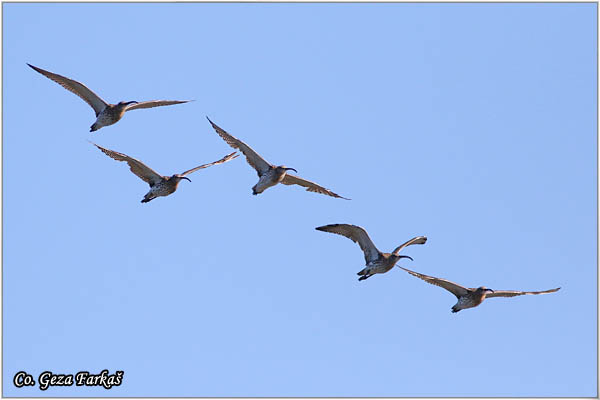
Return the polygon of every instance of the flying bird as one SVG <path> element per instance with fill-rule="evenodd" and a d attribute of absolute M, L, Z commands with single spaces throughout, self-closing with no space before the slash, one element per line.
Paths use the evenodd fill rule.
<path fill-rule="evenodd" d="M 199 170 L 211 166 L 224 163 L 233 159 L 239 156 L 234 152 L 217 161 L 199 166 L 181 173 L 170 176 L 162 176 L 138 160 L 121 153 L 104 148 L 94 143 L 91 143 L 108 156 L 117 161 L 125 161 L 129 165 L 131 172 L 149 184 L 151 189 L 140 202 L 146 203 L 157 197 L 170 195 L 176 191 L 179 183 L 183 178 L 191 182 L 191 180 L 185 176 Z"/>
<path fill-rule="evenodd" d="M 364 229 L 358 226 L 347 224 L 331 224 L 314 228 L 317 230 L 338 234 L 347 237 L 359 245 L 365 256 L 366 267 L 356 274 L 360 276 L 359 281 L 365 280 L 375 274 L 389 272 L 401 258 L 406 258 L 413 260 L 411 257 L 398 254 L 405 247 L 416 244 L 425 244 L 428 239 L 424 236 L 418 236 L 413 238 L 397 247 L 392 253 L 381 253 L 375 246 Z"/>
<path fill-rule="evenodd" d="M 207 118 L 218 135 L 228 144 L 232 147 L 239 150 L 244 154 L 249 165 L 253 167 L 257 172 L 259 179 L 258 183 L 252 188 L 252 194 L 256 195 L 261 193 L 270 187 L 274 186 L 279 183 L 287 185 L 297 185 L 305 187 L 307 191 L 323 194 L 337 198 L 341 198 L 346 200 L 350 200 L 339 195 L 315 183 L 287 173 L 290 170 L 297 172 L 294 168 L 289 168 L 285 166 L 276 166 L 272 165 L 266 161 L 257 153 L 245 143 L 231 135 Z"/>
<path fill-rule="evenodd" d="M 141 102 L 133 101 L 122 101 L 116 104 L 111 104 L 107 103 L 83 84 L 74 80 L 65 77 L 42 69 L 30 64 L 26 64 L 36 71 L 59 84 L 66 89 L 70 91 L 78 96 L 94 109 L 97 119 L 90 129 L 91 133 L 106 126 L 111 125 L 119 121 L 123 116 L 126 111 L 185 103 L 189 102 L 189 100 L 184 101 L 174 100 L 154 100 Z"/>
<path fill-rule="evenodd" d="M 447 280 L 418 273 L 402 267 L 399 267 L 410 274 L 423 280 L 428 283 L 441 287 L 452 293 L 457 297 L 458 301 L 452 308 L 453 314 L 461 310 L 475 307 L 482 303 L 484 299 L 496 297 L 511 297 L 525 295 L 535 295 L 557 292 L 561 287 L 543 291 L 502 291 L 489 289 L 483 286 L 476 288 L 467 288 Z"/>

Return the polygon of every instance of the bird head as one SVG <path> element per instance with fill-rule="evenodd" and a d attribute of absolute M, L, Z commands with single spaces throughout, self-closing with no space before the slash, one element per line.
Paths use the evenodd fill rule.
<path fill-rule="evenodd" d="M 494 293 L 494 290 L 487 288 L 483 286 L 480 287 L 476 290 L 480 293 L 488 294 L 486 293 L 490 292 Z"/>
<path fill-rule="evenodd" d="M 278 174 L 282 175 L 286 175 L 285 174 L 288 170 L 292 170 L 297 173 L 297 172 L 298 171 L 293 168 L 289 168 L 285 166 L 278 166 L 276 169 L 278 173 Z"/>
<path fill-rule="evenodd" d="M 121 101 L 116 105 L 120 108 L 124 108 L 131 104 L 136 104 L 139 102 L 135 101 L 131 101 L 125 102 L 126 101 Z"/>
<path fill-rule="evenodd" d="M 179 181 L 184 179 L 189 181 L 190 182 L 192 181 L 188 178 L 184 176 L 178 175 L 180 174 L 176 174 L 172 176 L 171 179 L 175 180 L 178 184 L 179 182 Z"/>
<path fill-rule="evenodd" d="M 279 178 L 279 181 L 283 180 L 287 171 L 291 170 L 297 173 L 299 171 L 297 171 L 293 168 L 289 168 L 284 165 L 280 165 L 279 167 L 275 168 L 275 172 Z"/>
<path fill-rule="evenodd" d="M 391 254 L 391 255 L 394 259 L 395 262 L 403 258 L 407 258 L 411 260 L 411 261 L 415 261 L 412 258 L 412 257 L 404 255 L 399 255 Z"/>

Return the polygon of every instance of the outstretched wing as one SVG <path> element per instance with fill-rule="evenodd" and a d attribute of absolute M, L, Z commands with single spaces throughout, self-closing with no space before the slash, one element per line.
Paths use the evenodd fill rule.
<path fill-rule="evenodd" d="M 490 292 L 486 294 L 486 298 L 499 297 L 511 297 L 525 295 L 536 295 L 541 294 L 552 293 L 558 291 L 560 287 L 552 289 L 543 291 L 498 291 Z"/>
<path fill-rule="evenodd" d="M 317 226 L 316 230 L 338 234 L 346 237 L 359 244 L 360 247 L 364 254 L 366 263 L 377 260 L 380 256 L 380 253 L 373 243 L 365 230 L 358 226 L 347 224 L 332 224 L 318 227 Z"/>
<path fill-rule="evenodd" d="M 224 163 L 238 157 L 239 156 L 236 151 L 232 153 L 227 155 L 221 159 L 217 161 L 199 166 L 181 173 L 180 176 L 184 176 L 194 172 L 201 169 L 209 167 L 215 165 Z"/>
<path fill-rule="evenodd" d="M 29 64 L 26 64 L 36 71 L 59 84 L 66 89 L 80 97 L 82 99 L 94 109 L 96 117 L 108 104 L 87 87 L 81 83 L 65 77 L 42 69 Z"/>
<path fill-rule="evenodd" d="M 462 286 L 447 280 L 439 278 L 433 277 L 427 275 L 421 274 L 399 266 L 399 268 L 404 270 L 410 274 L 423 280 L 428 283 L 441 287 L 449 291 L 459 298 L 469 293 L 468 289 Z"/>
<path fill-rule="evenodd" d="M 427 240 L 427 237 L 423 236 L 419 236 L 413 238 L 401 245 L 396 248 L 393 252 L 393 254 L 398 255 L 399 253 L 404 247 L 416 244 L 425 244 Z"/>
<path fill-rule="evenodd" d="M 152 108 L 155 107 L 172 105 L 186 103 L 191 100 L 182 101 L 172 100 L 174 101 L 168 100 L 152 100 L 148 101 L 133 103 L 126 107 L 125 111 L 128 111 L 138 109 Z"/>
<path fill-rule="evenodd" d="M 273 167 L 267 162 L 257 153 L 242 141 L 231 135 L 214 123 L 207 117 L 208 120 L 218 135 L 232 147 L 239 150 L 244 154 L 249 165 L 253 167 L 256 170 L 259 177 L 270 170 Z"/>
<path fill-rule="evenodd" d="M 120 161 L 125 161 L 129 166 L 131 171 L 137 176 L 146 182 L 152 187 L 164 178 L 140 161 L 130 157 L 124 154 L 104 148 L 94 143 L 89 142 L 93 144 L 108 156 L 115 160 Z"/>
<path fill-rule="evenodd" d="M 292 175 L 286 174 L 284 178 L 281 182 L 286 185 L 292 185 L 296 184 L 307 188 L 306 190 L 310 192 L 314 192 L 318 193 L 323 194 L 337 198 L 341 198 L 343 199 L 350 200 L 339 195 L 323 187 L 318 185 L 315 183 Z"/>

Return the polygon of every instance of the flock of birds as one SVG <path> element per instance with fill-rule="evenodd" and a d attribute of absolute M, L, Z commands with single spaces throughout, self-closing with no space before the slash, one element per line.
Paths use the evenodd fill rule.
<path fill-rule="evenodd" d="M 256 195 L 279 183 L 286 185 L 297 185 L 305 187 L 307 191 L 314 192 L 342 199 L 349 200 L 315 183 L 287 173 L 291 170 L 297 172 L 294 168 L 273 165 L 265 160 L 247 144 L 228 133 L 206 117 L 215 131 L 228 145 L 242 153 L 250 166 L 256 170 L 259 178 L 258 183 L 252 187 L 252 194 Z M 57 83 L 78 96 L 95 110 L 96 120 L 90 129 L 90 133 L 116 123 L 122 118 L 125 112 L 133 110 L 186 103 L 190 100 L 154 100 L 141 102 L 133 101 L 122 101 L 116 104 L 108 104 L 82 83 L 28 64 L 34 70 Z M 365 280 L 374 275 L 385 273 L 392 269 L 401 258 L 413 259 L 408 256 L 399 254 L 401 250 L 410 245 L 425 244 L 428 239 L 424 236 L 417 236 L 400 245 L 391 253 L 383 253 L 377 249 L 364 229 L 358 226 L 347 224 L 331 224 L 315 228 L 320 231 L 338 234 L 347 237 L 359 245 L 364 254 L 366 267 L 357 273 L 360 281 Z M 125 162 L 129 165 L 130 171 L 150 185 L 150 190 L 140 202 L 145 203 L 162 196 L 167 196 L 175 192 L 180 181 L 185 179 L 191 182 L 186 176 L 198 170 L 230 161 L 238 157 L 237 152 L 231 153 L 216 161 L 198 166 L 181 173 L 163 177 L 140 161 L 125 154 L 91 143 L 112 159 Z M 493 290 L 485 287 L 467 288 L 447 280 L 422 274 L 399 266 L 408 273 L 429 283 L 443 288 L 455 295 L 459 301 L 451 308 L 453 313 L 461 310 L 478 306 L 486 298 L 544 294 L 558 291 L 561 287 L 543 291 L 519 291 Z"/>

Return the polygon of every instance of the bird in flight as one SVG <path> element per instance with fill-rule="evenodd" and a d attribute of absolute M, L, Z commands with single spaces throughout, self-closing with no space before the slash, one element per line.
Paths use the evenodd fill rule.
<path fill-rule="evenodd" d="M 314 228 L 317 230 L 338 234 L 347 237 L 359 245 L 365 256 L 366 267 L 356 274 L 360 276 L 359 281 L 365 280 L 375 274 L 389 272 L 401 258 L 406 258 L 413 260 L 411 257 L 398 254 L 405 247 L 416 244 L 424 244 L 428 239 L 424 236 L 418 236 L 413 238 L 397 247 L 392 253 L 383 253 L 378 250 L 369 237 L 366 231 L 361 227 L 348 224 L 331 224 Z"/>
<path fill-rule="evenodd" d="M 36 71 L 59 84 L 66 89 L 70 91 L 78 96 L 94 109 L 97 119 L 90 129 L 91 133 L 106 126 L 114 124 L 120 120 L 126 111 L 185 103 L 189 102 L 189 100 L 182 101 L 176 100 L 154 100 L 141 102 L 133 101 L 122 101 L 116 104 L 111 104 L 107 103 L 83 84 L 74 80 L 65 77 L 42 69 L 30 64 L 26 64 Z"/>
<path fill-rule="evenodd" d="M 239 156 L 234 152 L 217 161 L 199 166 L 181 173 L 170 176 L 161 176 L 153 170 L 140 161 L 121 153 L 104 148 L 94 143 L 92 143 L 106 155 L 118 161 L 125 161 L 129 165 L 131 172 L 149 184 L 151 189 L 140 202 L 146 203 L 157 197 L 167 196 L 175 192 L 179 183 L 182 179 L 192 181 L 185 176 L 199 170 L 211 166 L 224 163 L 233 159 Z"/>
<path fill-rule="evenodd" d="M 476 288 L 467 288 L 447 280 L 430 276 L 415 272 L 405 268 L 399 267 L 410 274 L 423 280 L 428 283 L 441 287 L 452 293 L 457 297 L 458 301 L 452 308 L 453 314 L 461 310 L 475 307 L 482 303 L 484 299 L 496 297 L 511 297 L 525 295 L 536 295 L 557 292 L 561 287 L 543 291 L 521 291 L 493 290 L 483 286 Z"/>
<path fill-rule="evenodd" d="M 259 194 L 271 187 L 279 183 L 287 185 L 297 185 L 305 187 L 307 191 L 314 192 L 342 199 L 349 200 L 315 183 L 287 173 L 290 170 L 297 172 L 294 168 L 289 168 L 285 166 L 276 166 L 272 165 L 266 161 L 257 153 L 245 143 L 231 135 L 214 123 L 207 117 L 208 120 L 218 135 L 228 144 L 232 147 L 239 150 L 244 154 L 249 165 L 253 167 L 257 172 L 259 179 L 258 183 L 252 188 L 253 195 Z"/>

